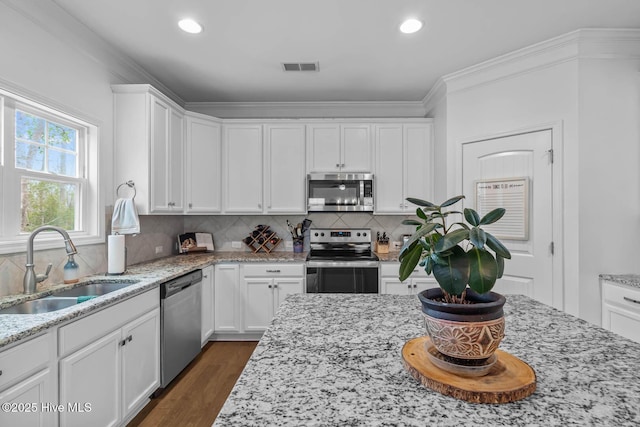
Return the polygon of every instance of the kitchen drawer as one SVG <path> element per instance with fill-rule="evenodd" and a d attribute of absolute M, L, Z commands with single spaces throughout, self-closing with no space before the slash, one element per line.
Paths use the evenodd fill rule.
<path fill-rule="evenodd" d="M 610 282 L 604 281 L 602 285 L 602 295 L 605 302 L 615 305 L 626 308 L 640 314 L 640 289 L 625 287 L 627 286 L 621 286 Z"/>
<path fill-rule="evenodd" d="M 380 277 L 391 277 L 398 278 L 399 272 L 400 262 L 380 262 Z M 424 268 L 417 266 L 416 267 L 410 277 L 411 278 L 422 278 L 433 277 L 426 274 Z"/>
<path fill-rule="evenodd" d="M 250 264 L 243 264 L 242 268 L 243 276 L 246 277 L 288 277 L 286 276 L 303 277 L 305 274 L 304 264 L 269 264 L 254 263 Z"/>
<path fill-rule="evenodd" d="M 59 346 L 59 356 L 63 357 L 68 354 L 87 345 L 104 336 L 110 332 L 119 328 L 130 321 L 150 311 L 155 308 L 159 307 L 159 287 L 141 294 L 117 303 L 102 310 L 82 318 L 68 325 L 59 328 L 59 334 L 58 338 Z"/>
<path fill-rule="evenodd" d="M 41 369 L 47 365 L 51 359 L 56 358 L 52 354 L 51 332 L 47 334 L 34 338 L 0 353 L 0 390 L 15 381 Z"/>

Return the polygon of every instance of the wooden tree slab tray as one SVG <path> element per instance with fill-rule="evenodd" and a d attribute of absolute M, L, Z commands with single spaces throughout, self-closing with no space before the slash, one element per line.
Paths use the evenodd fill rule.
<path fill-rule="evenodd" d="M 433 364 L 427 354 L 427 346 L 431 344 L 428 335 L 407 341 L 402 350 L 403 365 L 408 372 L 425 386 L 442 394 L 474 403 L 507 403 L 523 399 L 532 394 L 536 388 L 536 376 L 534 370 L 526 363 L 520 359 L 502 350 L 496 350 L 497 360 L 485 376 L 475 377 L 464 377 L 442 370 Z"/>

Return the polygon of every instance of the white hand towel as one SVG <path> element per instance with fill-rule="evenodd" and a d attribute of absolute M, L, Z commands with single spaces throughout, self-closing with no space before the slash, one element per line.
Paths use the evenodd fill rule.
<path fill-rule="evenodd" d="M 115 203 L 112 219 L 112 234 L 136 234 L 140 233 L 140 225 L 134 199 L 132 198 L 118 198 Z"/>

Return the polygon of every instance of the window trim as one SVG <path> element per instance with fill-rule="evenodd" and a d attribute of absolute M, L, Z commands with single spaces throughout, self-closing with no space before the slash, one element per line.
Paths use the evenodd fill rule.
<path fill-rule="evenodd" d="M 7 235 L 16 229 L 15 217 L 19 215 L 19 207 L 17 212 L 11 211 L 10 197 L 15 196 L 15 180 L 24 177 L 38 178 L 46 176 L 50 180 L 65 180 L 70 177 L 59 176 L 54 174 L 40 174 L 36 172 L 22 169 L 18 172 L 14 171 L 16 165 L 7 163 L 15 160 L 15 154 L 7 156 L 7 150 L 12 149 L 5 145 L 14 143 L 15 138 L 9 138 L 7 133 L 14 128 L 14 124 L 7 125 L 7 114 L 14 113 L 17 108 L 29 113 L 44 114 L 45 119 L 61 124 L 72 123 L 74 127 L 81 127 L 87 130 L 83 132 L 84 142 L 78 152 L 78 156 L 83 156 L 83 164 L 79 174 L 80 178 L 71 178 L 83 182 L 82 189 L 78 201 L 80 207 L 77 214 L 84 227 L 83 231 L 69 231 L 70 236 L 76 246 L 104 243 L 105 238 L 104 223 L 104 200 L 101 188 L 99 155 L 100 125 L 98 121 L 65 106 L 18 88 L 13 88 L 4 81 L 0 81 L 0 186 L 2 193 L 0 200 L 0 210 L 2 214 L 0 222 L 0 254 L 25 252 L 29 233 L 21 233 L 17 235 Z M 33 243 L 36 250 L 64 247 L 64 243 L 58 234 L 40 233 Z M 7 109 L 7 104 L 13 105 Z"/>

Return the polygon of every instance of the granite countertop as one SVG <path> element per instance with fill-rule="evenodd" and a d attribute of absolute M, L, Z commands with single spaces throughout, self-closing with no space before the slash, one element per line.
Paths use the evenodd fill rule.
<path fill-rule="evenodd" d="M 604 280 L 606 280 L 615 283 L 637 288 L 640 288 L 640 274 L 619 274 L 615 275 L 611 274 L 601 274 L 599 277 Z"/>
<path fill-rule="evenodd" d="M 158 286 L 162 283 L 189 272 L 213 264 L 229 262 L 237 263 L 246 262 L 305 262 L 307 253 L 278 252 L 253 254 L 249 252 L 214 252 L 210 253 L 196 253 L 162 258 L 150 262 L 129 266 L 126 273 L 120 276 L 93 275 L 82 278 L 79 283 L 71 285 L 56 285 L 46 290 L 30 295 L 15 295 L 0 298 L 0 309 L 26 301 L 52 295 L 59 291 L 80 286 L 89 282 L 95 282 L 120 280 L 136 282 L 124 288 L 57 311 L 32 315 L 0 314 L 0 351 L 5 346 L 42 332 L 50 328 L 90 313 Z"/>
<path fill-rule="evenodd" d="M 283 303 L 270 328 L 266 331 L 216 420 L 214 426 L 256 425 L 305 426 L 345 425 L 356 426 L 461 426 L 567 425 L 640 426 L 640 372 L 637 367 L 640 356 L 640 345 L 589 323 L 523 296 L 508 296 L 505 307 L 506 335 L 500 348 L 526 361 L 537 373 L 537 391 L 523 400 L 506 404 L 474 404 L 443 395 L 424 387 L 403 369 L 400 352 L 406 341 L 425 334 L 418 300 L 413 296 L 368 295 L 302 294 L 291 296 Z"/>
<path fill-rule="evenodd" d="M 380 262 L 398 262 L 399 251 L 391 251 L 388 253 L 375 253 L 379 259 Z"/>

